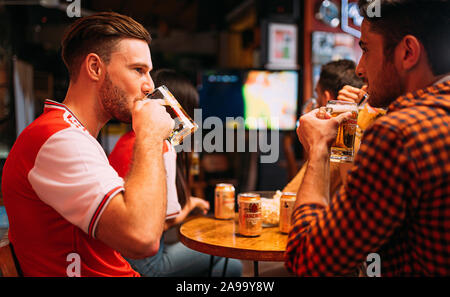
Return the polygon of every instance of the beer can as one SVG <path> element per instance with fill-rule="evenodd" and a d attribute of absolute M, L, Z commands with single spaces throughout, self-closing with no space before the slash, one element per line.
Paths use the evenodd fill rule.
<path fill-rule="evenodd" d="M 284 192 L 283 192 L 281 197 L 280 200 L 280 207 L 279 224 L 280 232 L 284 233 L 288 233 L 290 229 L 291 223 L 291 219 L 292 213 L 294 209 L 294 205 L 296 200 L 296 193 Z"/>
<path fill-rule="evenodd" d="M 242 193 L 238 195 L 239 213 L 239 233 L 244 236 L 260 236 L 262 232 L 262 222 L 261 199 L 259 194 L 251 193 Z"/>
<path fill-rule="evenodd" d="M 215 199 L 214 203 L 215 207 L 215 218 L 220 219 L 233 219 L 235 214 L 235 189 L 233 185 L 229 184 L 222 183 L 216 185 L 215 192 Z"/>

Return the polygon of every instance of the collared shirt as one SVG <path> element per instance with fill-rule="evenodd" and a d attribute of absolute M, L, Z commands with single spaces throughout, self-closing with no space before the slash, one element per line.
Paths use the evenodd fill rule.
<path fill-rule="evenodd" d="M 176 159 L 177 157 L 175 149 L 171 143 L 166 140 L 163 145 L 163 157 L 166 174 L 167 198 L 166 219 L 171 219 L 180 215 L 181 210 L 181 206 L 178 199 L 176 184 Z M 121 178 L 125 178 L 128 174 L 132 163 L 135 139 L 136 139 L 136 134 L 131 130 L 120 137 L 114 148 L 108 158 L 111 165 L 117 172 Z"/>
<path fill-rule="evenodd" d="M 353 167 L 348 177 L 347 186 L 340 189 L 326 208 L 312 204 L 304 204 L 295 209 L 292 218 L 293 226 L 289 234 L 287 248 L 285 255 L 286 267 L 298 275 L 346 275 L 353 272 L 360 264 L 366 262 L 369 254 L 376 253 L 380 256 L 381 276 L 404 275 L 450 275 L 450 80 L 397 98 L 389 107 L 388 113 L 376 121 L 365 133 Z"/>
<path fill-rule="evenodd" d="M 10 220 L 9 237 L 14 249 L 24 276 L 66 276 L 78 270 L 80 276 L 139 276 L 119 253 L 95 238 L 97 224 L 104 210 L 115 195 L 124 190 L 124 181 L 110 165 L 103 149 L 97 141 L 78 120 L 74 114 L 64 105 L 47 99 L 44 109 L 44 113 L 26 128 L 18 137 L 3 167 L 2 188 L 4 203 Z M 74 260 L 73 255 L 77 255 L 80 259 Z"/>

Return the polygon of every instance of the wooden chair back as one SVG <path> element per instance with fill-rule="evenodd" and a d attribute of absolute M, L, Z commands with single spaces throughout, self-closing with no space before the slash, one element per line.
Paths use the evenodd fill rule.
<path fill-rule="evenodd" d="M 0 276 L 7 277 L 16 277 L 20 276 L 20 268 L 18 262 L 15 257 L 13 248 L 8 238 L 8 232 L 6 232 L 4 236 L 0 240 Z"/>

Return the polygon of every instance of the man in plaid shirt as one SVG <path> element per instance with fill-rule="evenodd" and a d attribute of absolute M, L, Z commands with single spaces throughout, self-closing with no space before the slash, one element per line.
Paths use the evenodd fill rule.
<path fill-rule="evenodd" d="M 310 275 L 315 276 L 350 275 L 372 252 L 379 255 L 382 276 L 414 275 L 450 275 L 450 30 L 450 4 L 448 0 L 379 0 L 381 16 L 374 15 L 371 6 L 375 3 L 359 0 L 360 11 L 365 17 L 362 25 L 360 45 L 363 53 L 356 72 L 368 82 L 369 105 L 376 107 L 388 107 L 388 113 L 376 121 L 365 133 L 346 185 L 330 200 L 328 192 L 329 160 L 330 147 L 335 138 L 339 123 L 350 117 L 349 112 L 334 118 L 315 110 L 301 117 L 297 134 L 307 154 L 309 163 L 304 180 L 298 191 L 285 257 L 287 269 L 300 276 Z"/>

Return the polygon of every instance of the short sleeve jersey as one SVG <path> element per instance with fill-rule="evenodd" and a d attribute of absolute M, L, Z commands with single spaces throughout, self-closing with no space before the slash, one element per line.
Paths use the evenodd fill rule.
<path fill-rule="evenodd" d="M 176 153 L 175 148 L 171 145 L 169 141 L 165 141 L 163 145 L 163 157 L 166 174 L 167 196 L 167 202 L 166 219 L 171 219 L 176 217 L 180 214 L 181 206 L 178 200 L 176 185 Z M 111 165 L 121 177 L 126 178 L 132 164 L 134 145 L 136 136 L 134 131 L 130 131 L 121 136 L 120 138 L 109 156 L 109 161 Z"/>
<path fill-rule="evenodd" d="M 44 109 L 44 113 L 25 129 L 18 137 L 7 159 L 3 170 L 2 187 L 4 202 L 10 221 L 9 237 L 18 258 L 24 276 L 68 276 L 68 269 L 73 268 L 73 253 L 79 256 L 79 272 L 81 276 L 139 276 L 120 254 L 95 238 L 95 233 L 98 221 L 109 202 L 118 193 L 124 190 L 124 181 L 110 165 L 102 147 L 65 105 L 47 99 Z"/>

